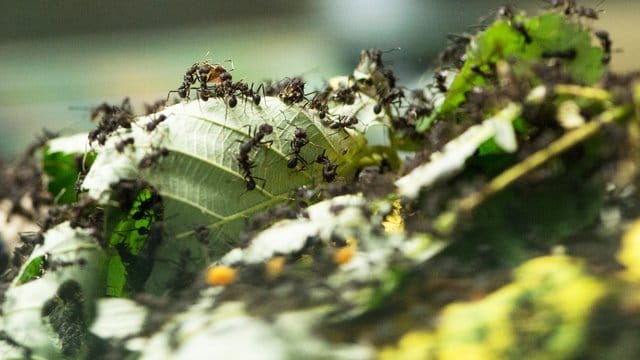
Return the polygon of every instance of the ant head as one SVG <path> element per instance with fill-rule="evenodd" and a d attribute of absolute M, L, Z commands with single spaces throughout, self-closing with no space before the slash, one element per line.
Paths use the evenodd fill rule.
<path fill-rule="evenodd" d="M 265 123 L 259 126 L 259 132 L 266 134 L 271 134 L 273 131 L 273 126 L 270 125 Z"/>

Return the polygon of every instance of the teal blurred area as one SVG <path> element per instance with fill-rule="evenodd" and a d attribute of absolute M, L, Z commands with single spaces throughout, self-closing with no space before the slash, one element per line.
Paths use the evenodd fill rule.
<path fill-rule="evenodd" d="M 185 70 L 194 62 L 206 59 L 218 63 L 232 58 L 235 67 L 234 78 L 253 82 L 301 75 L 309 82 L 309 90 L 319 86 L 331 76 L 349 73 L 357 61 L 360 48 L 402 49 L 390 52 L 385 57 L 396 71 L 401 84 L 411 86 L 430 69 L 437 52 L 445 46 L 447 33 L 473 31 L 469 26 L 479 23 L 482 17 L 490 17 L 501 1 L 404 0 L 302 1 L 278 0 L 259 2 L 246 0 L 197 2 L 189 1 L 55 1 L 35 0 L 31 1 L 2 1 L 0 23 L 0 158 L 14 157 L 45 128 L 67 134 L 90 129 L 89 108 L 104 101 L 119 102 L 128 95 L 139 110 L 143 103 L 167 97 L 167 91 L 178 88 Z M 608 0 L 603 7 L 607 10 L 598 26 L 611 29 L 615 47 L 624 47 L 624 52 L 614 55 L 614 67 L 621 69 L 636 68 L 632 62 L 639 48 L 635 41 L 617 42 L 626 32 L 635 30 L 640 2 L 629 0 Z M 530 10 L 544 6 L 544 1 L 511 1 Z"/>

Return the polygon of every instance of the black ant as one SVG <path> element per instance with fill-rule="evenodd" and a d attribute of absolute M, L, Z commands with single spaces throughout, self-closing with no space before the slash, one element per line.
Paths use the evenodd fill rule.
<path fill-rule="evenodd" d="M 196 225 L 194 229 L 194 234 L 198 242 L 199 242 L 203 244 L 207 244 L 208 242 L 208 238 L 210 234 L 210 230 L 204 225 Z"/>
<path fill-rule="evenodd" d="M 611 58 L 611 50 L 612 42 L 611 40 L 608 32 L 603 30 L 599 30 L 594 33 L 595 35 L 599 40 L 605 53 L 602 60 L 604 64 L 608 64 L 610 62 Z"/>
<path fill-rule="evenodd" d="M 499 7 L 496 14 L 498 18 L 505 19 L 513 19 L 515 12 L 512 5 L 507 4 Z"/>
<path fill-rule="evenodd" d="M 395 101 L 400 100 L 405 96 L 402 90 L 397 88 L 393 88 L 388 91 L 380 98 L 379 102 L 375 104 L 373 110 L 375 114 L 378 114 L 382 111 L 382 107 L 392 104 Z"/>
<path fill-rule="evenodd" d="M 442 70 L 443 71 L 438 71 L 434 74 L 435 84 L 436 88 L 441 92 L 444 93 L 448 90 L 446 85 L 447 79 L 447 75 L 446 71 Z"/>
<path fill-rule="evenodd" d="M 169 150 L 166 148 L 162 148 L 155 151 L 144 156 L 141 160 L 138 165 L 140 169 L 144 169 L 149 168 L 159 161 L 160 157 L 165 157 L 169 155 Z"/>
<path fill-rule="evenodd" d="M 411 92 L 411 101 L 410 105 L 406 108 L 404 116 L 405 118 L 414 124 L 417 119 L 427 116 L 431 114 L 433 110 L 433 106 L 432 105 L 421 90 L 415 90 Z"/>
<path fill-rule="evenodd" d="M 333 120 L 329 125 L 330 130 L 331 129 L 336 129 L 351 128 L 358 123 L 358 121 L 357 117 L 353 116 L 349 117 L 345 115 L 341 115 L 340 117 L 339 115 L 337 120 Z"/>
<path fill-rule="evenodd" d="M 594 8 L 590 8 L 582 6 L 578 6 L 573 9 L 578 16 L 594 20 L 598 20 L 599 18 L 599 13 L 602 10 L 598 10 Z M 600 6 L 604 0 L 600 0 L 596 6 L 596 7 Z"/>
<path fill-rule="evenodd" d="M 354 86 L 348 87 L 341 87 L 335 90 L 331 97 L 331 100 L 349 105 L 355 104 L 355 95 L 358 89 L 357 84 L 352 85 Z"/>
<path fill-rule="evenodd" d="M 304 86 L 305 84 L 300 77 L 295 77 L 289 80 L 284 87 L 279 93 L 278 95 L 285 104 L 289 105 L 300 102 L 304 99 Z"/>
<path fill-rule="evenodd" d="M 170 91 L 169 94 L 176 91 L 181 99 L 189 99 L 189 93 L 196 81 L 200 82 L 200 100 L 207 101 L 210 97 L 214 97 L 214 95 L 207 86 L 207 83 L 213 83 L 216 85 L 221 85 L 232 80 L 232 76 L 230 72 L 225 69 L 221 64 L 210 64 L 206 61 L 195 63 L 190 67 L 188 68 L 183 77 L 183 81 L 180 87 L 175 91 Z"/>
<path fill-rule="evenodd" d="M 138 206 L 137 209 L 131 216 L 132 219 L 137 221 L 142 219 L 146 216 L 157 214 L 161 211 L 162 207 L 161 199 L 156 193 L 152 193 L 149 197 L 141 201 Z"/>
<path fill-rule="evenodd" d="M 189 97 L 189 93 L 191 86 L 195 83 L 196 79 L 195 74 L 197 72 L 200 65 L 199 63 L 195 63 L 190 67 L 188 68 L 183 77 L 183 81 L 181 85 L 178 89 L 177 92 L 180 98 L 184 99 Z"/>
<path fill-rule="evenodd" d="M 543 52 L 541 56 L 544 58 L 559 58 L 563 59 L 572 60 L 576 58 L 577 54 L 577 50 L 575 48 L 571 48 L 566 50 L 551 51 L 547 51 Z"/>
<path fill-rule="evenodd" d="M 292 169 L 296 167 L 299 161 L 304 165 L 306 165 L 306 160 L 300 156 L 300 152 L 303 146 L 305 146 L 309 142 L 306 131 L 301 128 L 296 128 L 294 132 L 294 137 L 291 141 L 290 144 L 292 151 L 291 155 L 294 155 L 288 160 L 287 167 Z"/>
<path fill-rule="evenodd" d="M 334 182 L 336 175 L 336 171 L 339 165 L 331 163 L 329 159 L 325 154 L 324 150 L 322 154 L 317 156 L 315 162 L 319 164 L 323 165 L 323 172 L 322 170 L 323 177 L 324 182 Z"/>
<path fill-rule="evenodd" d="M 119 142 L 115 145 L 116 150 L 120 153 L 123 153 L 127 145 L 133 145 L 135 141 L 133 137 L 129 137 L 129 138 L 123 140 Z"/>
<path fill-rule="evenodd" d="M 231 99 L 229 100 L 229 104 L 232 108 L 237 104 L 236 93 L 242 95 L 246 98 L 250 98 L 254 103 L 255 105 L 259 105 L 261 101 L 261 96 L 259 93 L 261 89 L 264 92 L 263 84 L 259 85 L 256 90 L 253 89 L 254 85 L 253 82 L 250 87 L 242 81 L 239 81 L 235 83 L 229 85 L 227 91 Z"/>
<path fill-rule="evenodd" d="M 262 90 L 264 94 L 264 89 L 263 84 L 260 84 L 256 90 L 254 92 L 253 87 L 254 86 L 253 82 L 249 90 L 250 97 L 251 97 L 255 104 L 255 105 L 259 105 L 261 101 L 261 96 L 259 93 L 260 90 Z"/>
<path fill-rule="evenodd" d="M 97 141 L 101 145 L 105 144 L 108 135 L 114 132 L 120 127 L 130 129 L 131 127 L 131 120 L 133 116 L 133 111 L 128 98 L 125 98 L 120 106 L 111 105 L 107 103 L 103 103 L 95 107 L 91 111 L 91 121 L 95 120 L 101 113 L 102 115 L 101 119 L 99 122 L 97 128 L 91 131 L 88 136 L 90 142 Z"/>
<path fill-rule="evenodd" d="M 148 123 L 146 124 L 145 128 L 147 132 L 151 132 L 162 122 L 167 119 L 167 116 L 163 114 L 159 115 L 159 116 Z"/>
<path fill-rule="evenodd" d="M 576 10 L 576 12 L 579 16 L 595 20 L 598 20 L 599 17 L 598 14 L 599 11 L 592 8 L 582 7 L 584 6 L 579 6 Z"/>
<path fill-rule="evenodd" d="M 150 104 L 146 103 L 144 103 L 145 110 L 145 114 L 148 115 L 152 114 L 157 112 L 164 107 L 166 103 L 166 99 L 160 99 Z"/>
<path fill-rule="evenodd" d="M 255 189 L 256 185 L 255 179 L 259 179 L 264 181 L 264 179 L 254 177 L 251 172 L 251 169 L 257 165 L 249 158 L 249 154 L 254 147 L 265 144 L 271 144 L 271 141 L 263 141 L 265 136 L 273 132 L 273 127 L 266 123 L 259 126 L 257 130 L 250 139 L 240 145 L 240 149 L 236 157 L 236 159 L 242 172 L 242 176 L 246 183 L 247 190 L 251 190 Z"/>
<path fill-rule="evenodd" d="M 322 91 L 316 92 L 309 104 L 310 109 L 318 111 L 318 116 L 321 120 L 325 118 L 329 110 L 329 108 L 327 104 L 329 100 L 331 93 L 331 87 L 327 87 Z"/>
<path fill-rule="evenodd" d="M 569 15 L 574 11 L 575 7 L 575 0 L 548 0 L 551 7 L 552 8 L 558 8 L 562 7 L 565 15 Z"/>
<path fill-rule="evenodd" d="M 532 39 L 530 35 L 526 29 L 525 24 L 521 21 L 517 21 L 513 23 L 512 27 L 519 33 L 523 36 L 526 44 L 530 44 L 532 41 Z"/>
<path fill-rule="evenodd" d="M 456 68 L 460 69 L 464 63 L 464 57 L 467 47 L 470 43 L 473 37 L 472 35 L 464 33 L 465 34 L 448 34 L 447 37 L 448 45 L 438 56 L 436 63 L 437 67 L 441 67 L 448 64 L 452 64 Z"/>

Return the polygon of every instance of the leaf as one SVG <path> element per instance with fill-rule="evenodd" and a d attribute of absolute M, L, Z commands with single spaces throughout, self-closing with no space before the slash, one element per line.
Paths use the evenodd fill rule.
<path fill-rule="evenodd" d="M 96 317 L 91 326 L 91 332 L 103 339 L 125 339 L 140 332 L 144 325 L 148 311 L 142 306 L 131 300 L 125 299 L 108 298 L 98 299 L 96 306 Z"/>
<path fill-rule="evenodd" d="M 44 150 L 43 163 L 43 168 L 48 180 L 48 190 L 56 199 L 58 204 L 69 204 L 78 200 L 77 199 L 75 188 L 82 166 L 89 168 L 96 154 L 89 152 L 84 156 L 82 163 L 78 161 L 79 157 L 86 152 L 88 140 L 87 139 L 87 134 L 83 133 L 65 137 L 49 140 Z"/>
<path fill-rule="evenodd" d="M 140 359 L 176 358 L 193 359 L 209 358 L 213 353 L 217 357 L 226 359 L 237 358 L 285 359 L 370 359 L 374 356 L 373 349 L 366 345 L 327 342 L 312 332 L 313 328 L 327 311 L 325 307 L 316 307 L 274 315 L 269 321 L 249 314 L 241 303 L 231 302 L 212 310 L 205 306 L 196 306 L 174 318 L 148 340 L 148 344 L 142 352 Z M 204 298 L 199 301 L 203 304 L 208 299 Z"/>
<path fill-rule="evenodd" d="M 445 145 L 442 151 L 432 154 L 430 160 L 414 169 L 408 174 L 397 180 L 395 184 L 398 188 L 398 194 L 410 198 L 416 198 L 419 194 L 420 190 L 430 186 L 436 182 L 461 170 L 466 162 L 486 141 L 493 139 L 495 144 L 507 152 L 514 152 L 517 146 L 512 123 L 520 114 L 522 106 L 511 103 L 494 116 L 482 122 L 482 124 L 472 126 L 459 136 Z"/>
<path fill-rule="evenodd" d="M 466 95 L 474 86 L 487 87 L 495 86 L 482 73 L 490 73 L 495 65 L 502 61 L 508 61 L 516 67 L 515 72 L 527 71 L 536 61 L 546 61 L 545 56 L 575 49 L 575 58 L 561 61 L 575 82 L 582 84 L 593 84 L 605 73 L 602 59 L 604 54 L 601 48 L 593 44 L 591 30 L 556 12 L 549 12 L 535 17 L 515 16 L 513 20 L 497 20 L 485 30 L 477 34 L 472 40 L 467 50 L 465 63 L 447 92 L 444 102 L 437 110 L 437 117 L 443 117 L 455 110 L 465 101 Z M 517 30 L 513 24 L 522 23 L 526 32 L 532 39 L 528 44 L 523 33 Z M 427 119 L 417 125 L 418 131 L 425 131 L 433 120 Z M 541 81 L 537 79 L 529 82 Z"/>
<path fill-rule="evenodd" d="M 3 307 L 4 330 L 13 339 L 19 343 L 28 345 L 34 354 L 49 359 L 57 359 L 62 357 L 64 350 L 81 351 L 80 346 L 70 347 L 71 343 L 76 344 L 81 340 L 77 332 L 68 333 L 73 329 L 81 330 L 83 325 L 75 320 L 83 320 L 85 325 L 93 318 L 93 300 L 104 294 L 105 274 L 105 258 L 101 248 L 87 230 L 72 229 L 66 221 L 44 233 L 44 243 L 36 247 L 14 281 L 6 292 Z M 62 288 L 71 282 L 77 284 L 83 302 L 73 305 L 61 300 L 64 296 Z M 47 267 L 36 279 L 26 273 L 34 268 L 38 258 L 46 258 Z M 57 266 L 55 271 L 49 268 Z M 61 323 L 69 325 L 60 327 Z M 41 264 L 40 269 L 46 268 Z"/>
<path fill-rule="evenodd" d="M 277 98 L 267 97 L 261 107 L 250 103 L 230 109 L 222 99 L 212 99 L 207 102 L 196 101 L 174 105 L 157 114 L 139 118 L 131 129 L 123 129 L 108 139 L 104 147 L 97 148 L 98 155 L 82 186 L 87 189 L 90 196 L 106 204 L 111 203 L 112 185 L 123 179 L 142 179 L 154 187 L 162 197 L 164 207 L 163 230 L 166 241 L 161 244 L 156 257 L 166 261 L 162 266 L 156 266 L 148 287 L 158 292 L 165 288 L 167 277 L 175 276 L 176 270 L 170 265 L 183 250 L 197 257 L 191 263 L 203 263 L 203 251 L 193 235 L 195 225 L 207 225 L 212 233 L 209 249 L 216 258 L 229 250 L 243 227 L 245 218 L 289 199 L 291 190 L 303 185 L 312 185 L 322 181 L 322 165 L 313 162 L 318 155 L 325 154 L 333 164 L 338 164 L 337 175 L 349 181 L 367 152 L 365 134 L 372 122 L 381 120 L 373 115 L 373 102 L 366 100 L 339 109 L 357 117 L 361 110 L 364 114 L 353 129 L 330 129 L 318 122 L 303 108 L 286 105 Z M 248 157 L 257 165 L 250 170 L 255 178 L 256 188 L 248 192 L 246 181 L 236 159 L 241 144 L 251 138 L 262 123 L 273 126 L 273 133 L 265 136 L 261 145 L 252 150 Z M 306 167 L 294 169 L 287 168 L 295 128 L 305 129 L 309 142 L 300 153 L 307 163 Z M 168 149 L 168 156 L 157 156 L 158 162 L 147 168 L 140 168 L 139 163 L 147 156 L 155 156 L 160 148 Z M 146 124 L 161 115 L 168 117 L 150 134 L 144 129 Z M 134 146 L 118 151 L 117 144 L 130 136 L 135 140 Z"/>

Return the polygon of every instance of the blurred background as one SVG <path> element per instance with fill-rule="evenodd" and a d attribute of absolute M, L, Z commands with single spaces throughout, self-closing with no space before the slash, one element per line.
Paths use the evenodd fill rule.
<path fill-rule="evenodd" d="M 3 2 L 0 23 L 0 159 L 15 156 L 45 128 L 67 134 L 90 129 L 89 108 L 104 101 L 119 102 L 127 95 L 141 112 L 142 104 L 166 97 L 168 91 L 178 87 L 187 68 L 195 62 L 206 59 L 216 63 L 232 59 L 235 65 L 234 78 L 252 82 L 301 75 L 310 83 L 308 89 L 318 88 L 331 76 L 349 73 L 358 60 L 360 50 L 365 48 L 402 49 L 387 53 L 384 58 L 396 72 L 402 85 L 410 86 L 429 73 L 437 53 L 445 47 L 447 34 L 475 31 L 471 26 L 495 14 L 495 9 L 506 1 L 421 0 L 333 0 L 313 1 L 273 0 L 266 2 L 247 0 L 223 1 L 167 1 L 159 0 L 91 2 L 75 0 L 57 1 L 38 0 Z M 602 8 L 601 20 L 592 25 L 610 31 L 615 49 L 623 49 L 613 56 L 612 69 L 620 71 L 640 68 L 634 60 L 640 56 L 640 43 L 636 38 L 636 22 L 640 17 L 640 0 L 608 0 L 603 4 L 594 0 L 579 2 L 584 6 Z M 545 6 L 545 1 L 509 1 L 531 13 Z"/>

